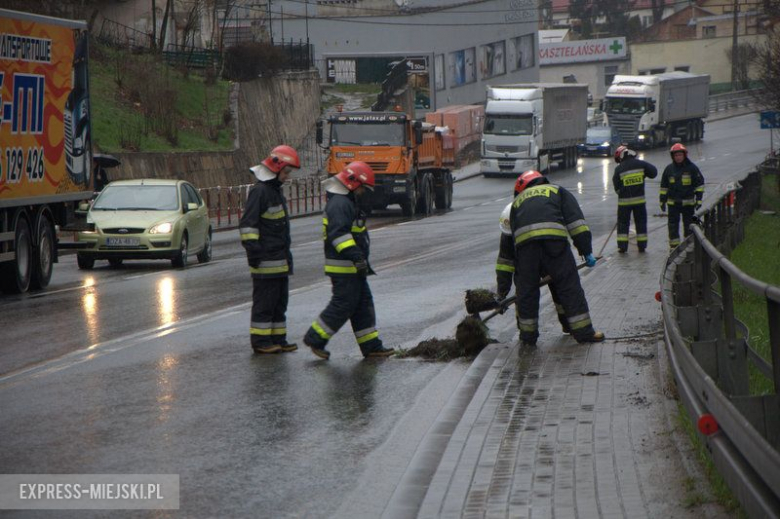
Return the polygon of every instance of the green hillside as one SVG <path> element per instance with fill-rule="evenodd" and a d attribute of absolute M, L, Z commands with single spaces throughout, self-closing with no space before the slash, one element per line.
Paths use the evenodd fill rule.
<path fill-rule="evenodd" d="M 93 145 L 96 151 L 108 152 L 131 151 L 171 151 L 232 150 L 233 140 L 233 124 L 229 110 L 229 82 L 213 78 L 208 82 L 202 71 L 189 71 L 167 65 L 158 55 L 139 54 L 106 46 L 93 41 L 90 50 L 90 77 Z"/>

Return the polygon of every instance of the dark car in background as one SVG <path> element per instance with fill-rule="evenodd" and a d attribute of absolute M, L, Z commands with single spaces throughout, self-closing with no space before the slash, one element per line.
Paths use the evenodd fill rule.
<path fill-rule="evenodd" d="M 620 144 L 620 137 L 615 128 L 608 126 L 595 126 L 588 128 L 586 136 L 586 142 L 578 145 L 577 148 L 579 156 L 611 156 Z"/>

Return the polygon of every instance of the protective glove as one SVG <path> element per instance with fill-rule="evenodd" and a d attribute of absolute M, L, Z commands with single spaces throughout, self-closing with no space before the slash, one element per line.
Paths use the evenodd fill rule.
<path fill-rule="evenodd" d="M 498 291 L 497 294 L 497 298 L 499 302 L 505 300 L 508 295 L 508 291 Z"/>
<path fill-rule="evenodd" d="M 357 271 L 358 276 L 363 277 L 367 277 L 369 273 L 369 269 L 367 261 L 365 259 L 361 259 L 353 263 Z"/>
<path fill-rule="evenodd" d="M 595 266 L 597 261 L 593 255 L 592 253 L 585 256 L 585 262 L 587 267 L 591 268 Z"/>
<path fill-rule="evenodd" d="M 660 208 L 662 212 L 666 212 L 666 205 L 668 205 L 664 202 L 661 202 L 660 204 Z"/>

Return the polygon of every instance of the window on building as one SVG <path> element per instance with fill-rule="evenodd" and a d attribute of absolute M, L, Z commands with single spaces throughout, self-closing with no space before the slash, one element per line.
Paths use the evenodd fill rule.
<path fill-rule="evenodd" d="M 615 75 L 617 75 L 619 66 L 615 65 L 613 66 L 604 66 L 604 83 L 606 87 L 610 86 L 613 83 Z"/>
<path fill-rule="evenodd" d="M 511 38 L 508 53 L 510 70 L 518 70 L 533 67 L 535 64 L 535 57 L 536 55 L 534 42 L 536 37 L 532 34 Z"/>
<path fill-rule="evenodd" d="M 661 74 L 666 72 L 666 68 L 653 68 L 649 69 L 641 69 L 638 71 L 638 75 L 654 75 Z"/>
<path fill-rule="evenodd" d="M 642 26 L 646 28 L 653 24 L 653 17 L 651 16 L 647 16 L 643 15 L 641 18 Z"/>
<path fill-rule="evenodd" d="M 480 66 L 483 79 L 505 74 L 506 72 L 505 47 L 505 42 L 501 41 L 482 46 L 481 49 L 481 62 Z"/>
<path fill-rule="evenodd" d="M 674 69 L 674 71 L 690 72 L 690 66 L 675 66 Z"/>
<path fill-rule="evenodd" d="M 476 51 L 474 47 L 454 52 L 449 54 L 449 60 L 448 67 L 451 86 L 459 86 L 465 84 L 471 83 L 476 81 L 476 64 L 475 59 L 476 55 Z"/>
<path fill-rule="evenodd" d="M 702 38 L 712 38 L 716 37 L 716 26 L 712 25 L 714 26 L 703 26 L 702 29 Z"/>

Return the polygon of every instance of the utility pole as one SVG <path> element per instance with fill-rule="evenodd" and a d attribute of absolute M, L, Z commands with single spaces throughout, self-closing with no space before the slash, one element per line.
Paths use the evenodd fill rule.
<path fill-rule="evenodd" d="M 307 0 L 305 2 L 305 15 L 306 39 L 307 43 L 309 42 L 308 17 L 308 9 L 309 1 Z"/>
<path fill-rule="evenodd" d="M 731 65 L 731 74 L 732 90 L 736 91 L 738 88 L 738 84 L 737 63 L 739 59 L 738 54 L 738 22 L 739 0 L 734 0 L 733 9 L 733 29 L 732 42 Z"/>
<path fill-rule="evenodd" d="M 273 24 L 271 6 L 272 1 L 268 0 L 267 2 L 268 20 L 270 42 L 273 46 Z"/>

